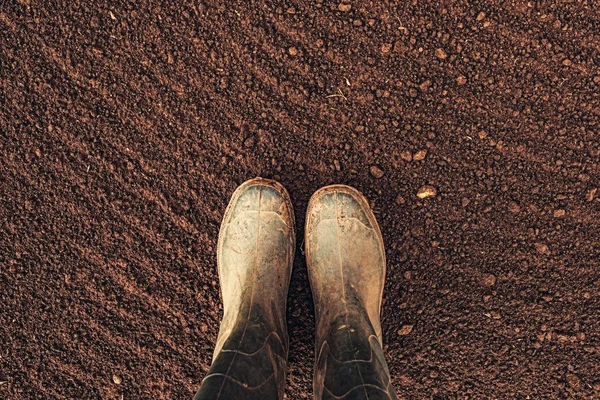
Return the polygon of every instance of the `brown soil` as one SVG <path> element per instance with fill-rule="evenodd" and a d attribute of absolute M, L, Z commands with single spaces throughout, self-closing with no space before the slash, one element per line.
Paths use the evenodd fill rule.
<path fill-rule="evenodd" d="M 0 12 L 0 398 L 5 399 L 184 399 L 192 397 L 208 368 L 221 314 L 215 252 L 220 219 L 236 185 L 257 175 L 281 180 L 293 197 L 300 237 L 307 202 L 312 192 L 329 183 L 350 183 L 372 200 L 387 245 L 388 275 L 383 313 L 385 345 L 392 376 L 401 399 L 453 399 L 600 398 L 600 189 L 600 9 L 595 1 L 404 1 L 391 4 L 352 1 L 351 7 L 321 0 L 270 2 L 234 1 L 135 2 L 2 1 Z M 308 398 L 311 392 L 314 317 L 302 250 L 299 240 L 288 310 L 291 345 L 287 398 Z M 420 199 L 415 195 L 425 184 L 434 187 L 436 196 Z"/>

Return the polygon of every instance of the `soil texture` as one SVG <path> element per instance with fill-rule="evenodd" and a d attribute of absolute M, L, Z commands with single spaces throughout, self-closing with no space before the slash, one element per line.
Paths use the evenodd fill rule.
<path fill-rule="evenodd" d="M 383 310 L 384 344 L 395 388 L 402 399 L 599 399 L 600 393 L 600 7 L 597 1 L 458 0 L 381 2 L 369 1 L 121 1 L 7 0 L 0 2 L 0 399 L 190 399 L 208 370 L 222 312 L 216 266 L 216 243 L 220 222 L 232 192 L 246 179 L 261 176 L 278 180 L 289 190 L 295 206 L 299 239 L 288 304 L 290 347 L 287 399 L 310 399 L 314 354 L 314 315 L 302 244 L 304 215 L 310 194 L 326 184 L 347 183 L 362 191 L 373 205 L 386 245 L 388 268 Z"/>

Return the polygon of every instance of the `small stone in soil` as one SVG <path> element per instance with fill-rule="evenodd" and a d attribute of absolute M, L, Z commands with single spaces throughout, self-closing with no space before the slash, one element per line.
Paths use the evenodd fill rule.
<path fill-rule="evenodd" d="M 252 148 L 254 146 L 255 142 L 255 138 L 253 137 L 248 137 L 244 142 L 244 146 L 247 148 Z"/>
<path fill-rule="evenodd" d="M 598 189 L 594 188 L 589 191 L 586 197 L 586 200 L 589 202 L 593 201 L 595 197 L 597 190 Z"/>
<path fill-rule="evenodd" d="M 378 179 L 382 177 L 383 177 L 384 173 L 382 169 L 377 166 L 374 165 L 370 167 L 370 172 L 372 176 Z"/>
<path fill-rule="evenodd" d="M 397 331 L 398 335 L 403 336 L 410 334 L 413 329 L 413 325 L 403 325 L 402 328 Z"/>
<path fill-rule="evenodd" d="M 410 378 L 411 377 L 405 375 L 401 375 L 399 379 L 400 385 L 409 388 L 414 387 L 415 383 L 415 381 Z"/>
<path fill-rule="evenodd" d="M 554 211 L 554 217 L 559 218 L 565 215 L 565 213 L 566 213 L 564 209 L 558 209 Z"/>
<path fill-rule="evenodd" d="M 541 243 L 537 242 L 539 243 L 534 243 L 535 248 L 538 253 L 547 255 L 551 253 L 550 252 L 548 246 L 545 244 Z"/>
<path fill-rule="evenodd" d="M 437 48 L 435 51 L 435 53 L 436 57 L 443 60 L 447 58 L 447 53 L 441 48 Z"/>
<path fill-rule="evenodd" d="M 413 160 L 417 161 L 421 161 L 422 160 L 426 157 L 427 153 L 427 150 L 420 150 L 416 152 L 413 157 Z"/>
<path fill-rule="evenodd" d="M 298 50 L 294 47 L 290 47 L 288 50 L 289 54 L 292 56 L 296 56 L 298 54 Z"/>
<path fill-rule="evenodd" d="M 424 199 L 429 197 L 433 197 L 437 195 L 437 191 L 434 187 L 429 185 L 425 185 L 420 188 L 417 193 L 417 197 L 421 199 Z"/>
<path fill-rule="evenodd" d="M 398 194 L 395 200 L 396 204 L 401 205 L 405 204 L 405 200 L 403 196 L 399 195 Z"/>
<path fill-rule="evenodd" d="M 350 11 L 352 6 L 349 4 L 340 3 L 338 6 L 338 10 L 343 12 L 347 12 Z"/>
<path fill-rule="evenodd" d="M 112 379 L 115 384 L 121 384 L 122 382 L 122 378 L 118 375 L 114 375 L 113 374 Z"/>
<path fill-rule="evenodd" d="M 465 76 L 461 75 L 456 78 L 456 80 L 457 84 L 462 85 L 466 84 L 467 82 L 467 78 Z"/>
<path fill-rule="evenodd" d="M 521 210 L 520 206 L 515 202 L 511 202 L 509 205 L 509 210 L 511 213 L 515 213 L 515 214 L 520 212 Z"/>
<path fill-rule="evenodd" d="M 489 287 L 493 286 L 496 282 L 496 277 L 492 274 L 487 274 L 483 276 L 481 280 L 482 284 Z"/>
<path fill-rule="evenodd" d="M 566 373 L 566 378 L 570 386 L 576 389 L 582 388 L 581 387 L 581 380 L 575 375 L 570 373 Z"/>
<path fill-rule="evenodd" d="M 402 159 L 409 162 L 412 161 L 412 155 L 409 151 L 405 151 L 400 154 L 400 155 Z"/>

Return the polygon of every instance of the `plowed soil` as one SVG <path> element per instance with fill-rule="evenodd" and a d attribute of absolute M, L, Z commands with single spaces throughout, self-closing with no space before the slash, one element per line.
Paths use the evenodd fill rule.
<path fill-rule="evenodd" d="M 386 242 L 388 268 L 383 315 L 385 349 L 396 390 L 404 399 L 600 399 L 600 189 L 600 7 L 596 1 L 420 1 L 339 3 L 335 1 L 116 1 L 8 0 L 0 4 L 0 399 L 191 399 L 209 367 L 221 313 L 215 249 L 220 221 L 235 186 L 256 175 L 276 179 L 287 187 L 294 201 L 300 239 L 307 201 L 314 191 L 325 184 L 344 183 L 358 187 L 371 201 Z M 289 299 L 290 354 L 287 398 L 310 398 L 314 354 L 313 311 L 302 245 L 299 239 Z M 416 197 L 421 187 L 431 185 L 430 197 Z"/>

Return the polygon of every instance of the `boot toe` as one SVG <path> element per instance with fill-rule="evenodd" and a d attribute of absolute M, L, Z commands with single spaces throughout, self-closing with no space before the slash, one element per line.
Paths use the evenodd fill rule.
<path fill-rule="evenodd" d="M 359 222 L 366 228 L 372 229 L 377 225 L 370 213 L 368 202 L 360 192 L 350 186 L 342 185 L 332 185 L 323 188 L 316 192 L 311 198 L 308 209 L 308 229 L 315 227 L 323 220 L 337 219 L 339 224 L 344 225 L 344 220 L 351 220 Z"/>
<path fill-rule="evenodd" d="M 274 213 L 278 214 L 286 225 L 291 228 L 293 227 L 293 212 L 288 193 L 282 185 L 275 181 L 262 178 L 254 178 L 243 183 L 236 191 L 233 196 L 234 201 L 231 202 L 230 208 L 226 213 L 226 217 L 234 217 L 240 214 L 248 212 L 257 212 Z"/>

